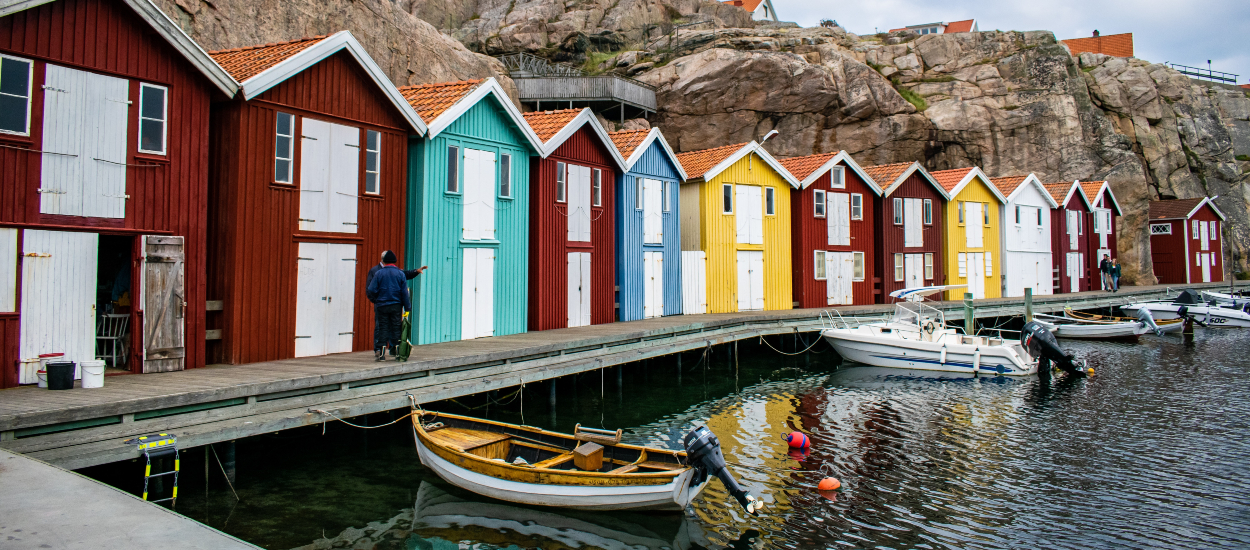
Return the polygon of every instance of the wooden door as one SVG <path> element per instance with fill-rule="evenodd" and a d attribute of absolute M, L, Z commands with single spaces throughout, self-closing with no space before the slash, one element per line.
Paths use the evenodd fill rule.
<path fill-rule="evenodd" d="M 76 362 L 95 359 L 95 301 L 98 255 L 98 235 L 94 233 L 25 230 L 23 234 L 19 354 L 21 361 L 36 359 L 42 353 L 64 353 L 68 360 Z M 23 369 L 19 376 L 19 384 L 36 383 L 35 369 Z"/>
<path fill-rule="evenodd" d="M 983 246 L 983 204 L 978 202 L 965 202 L 965 224 L 966 246 L 970 248 L 979 248 Z"/>
<path fill-rule="evenodd" d="M 852 253 L 827 252 L 825 256 L 826 260 L 826 271 L 827 305 L 852 305 L 852 282 L 854 267 Z"/>
<path fill-rule="evenodd" d="M 1211 282 L 1211 272 L 1212 262 L 1209 254 L 1200 252 L 1198 255 L 1198 263 L 1202 272 L 1202 283 Z M 1203 225 L 1205 229 L 1205 224 L 1203 224 Z"/>
<path fill-rule="evenodd" d="M 142 273 L 143 295 L 142 299 L 143 323 L 143 373 L 184 370 L 186 357 L 185 328 L 186 296 L 184 287 L 185 281 L 185 259 L 184 238 L 180 236 L 149 236 L 141 237 L 144 256 Z"/>
<path fill-rule="evenodd" d="M 568 253 L 568 327 L 585 326 L 591 325 L 591 254 L 587 252 Z"/>
<path fill-rule="evenodd" d="M 329 252 L 327 243 L 300 242 L 298 246 L 297 261 L 297 296 L 295 316 L 295 357 L 316 356 L 325 355 L 327 347 L 325 339 L 326 329 L 327 303 L 326 284 Z"/>
<path fill-rule="evenodd" d="M 703 314 L 707 312 L 706 267 L 706 253 L 702 251 L 681 251 L 682 298 L 684 314 Z"/>
<path fill-rule="evenodd" d="M 19 251 L 17 247 L 19 229 L 13 228 L 0 228 L 0 313 L 12 313 L 17 311 L 17 275 Z"/>
<path fill-rule="evenodd" d="M 750 251 L 751 266 L 750 265 L 752 310 L 765 310 L 764 279 L 764 253 L 761 251 Z"/>
<path fill-rule="evenodd" d="M 43 136 L 41 161 L 40 214 L 82 215 L 82 205 L 84 168 L 88 160 L 85 148 L 87 134 L 83 126 L 86 119 L 87 73 L 69 68 L 48 64 L 46 70 L 44 92 Z"/>
<path fill-rule="evenodd" d="M 360 177 L 360 136 L 361 132 L 359 128 L 330 123 L 330 157 L 328 189 L 329 231 L 344 233 L 358 233 L 358 197 Z"/>
<path fill-rule="evenodd" d="M 1082 268 L 1081 255 L 1078 253 L 1071 252 L 1066 254 L 1066 273 L 1069 279 L 1069 292 L 1074 293 L 1079 292 L 1080 272 Z"/>
<path fill-rule="evenodd" d="M 325 353 L 345 353 L 353 350 L 355 313 L 354 302 L 356 291 L 357 257 L 357 244 L 326 244 L 327 263 L 325 273 L 326 314 L 325 325 Z"/>
<path fill-rule="evenodd" d="M 764 309 L 763 280 L 763 251 L 738 251 L 737 255 L 738 287 L 738 307 L 740 311 L 759 310 Z"/>
<path fill-rule="evenodd" d="M 331 157 L 331 123 L 303 117 L 302 122 L 300 165 L 300 208 L 298 222 L 298 228 L 303 231 L 330 232 L 329 207 Z"/>
<path fill-rule="evenodd" d="M 906 254 L 904 257 L 904 278 L 905 284 L 904 288 L 918 288 L 924 286 L 924 254 Z"/>
<path fill-rule="evenodd" d="M 643 272 L 644 284 L 644 318 L 660 317 L 664 315 L 663 282 L 663 252 L 644 252 Z"/>
<path fill-rule="evenodd" d="M 464 268 L 462 286 L 462 317 L 461 340 L 494 336 L 493 319 L 494 312 L 493 303 L 495 250 L 490 248 L 469 248 L 463 250 L 464 260 Z"/>
<path fill-rule="evenodd" d="M 567 181 L 566 185 L 568 236 L 567 241 L 589 242 L 591 238 L 591 171 L 589 167 L 573 165 L 569 164 L 567 168 Z"/>
<path fill-rule="evenodd" d="M 496 204 L 496 161 L 494 152 L 471 149 L 464 149 L 464 186 L 462 200 L 462 235 L 465 240 L 492 240 L 496 238 L 495 224 Z"/>
<path fill-rule="evenodd" d="M 1080 212 L 1071 210 L 1066 210 L 1067 220 L 1067 232 L 1069 239 L 1069 248 L 1073 251 L 1078 250 L 1078 239 L 1080 223 Z"/>
<path fill-rule="evenodd" d="M 983 253 L 968 253 L 966 261 L 967 291 L 973 294 L 973 297 L 979 299 L 985 297 L 985 261 Z"/>
<path fill-rule="evenodd" d="M 828 244 L 832 246 L 850 246 L 850 210 L 849 193 L 835 193 L 831 192 L 827 194 L 828 208 L 827 220 L 828 228 Z"/>

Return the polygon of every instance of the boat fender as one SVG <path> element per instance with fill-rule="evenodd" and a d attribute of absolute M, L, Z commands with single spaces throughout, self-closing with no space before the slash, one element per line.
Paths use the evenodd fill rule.
<path fill-rule="evenodd" d="M 690 464 L 697 472 L 691 477 L 690 486 L 698 486 L 711 475 L 720 479 L 728 491 L 749 514 L 756 515 L 761 504 L 739 485 L 727 467 L 717 438 L 713 432 L 705 426 L 699 426 L 684 436 L 683 443 Z"/>
<path fill-rule="evenodd" d="M 973 365 L 973 369 L 975 372 L 979 372 L 981 363 L 981 351 L 978 349 L 974 351 Z"/>
<path fill-rule="evenodd" d="M 784 435 L 783 439 L 787 441 L 789 447 L 799 449 L 805 449 L 810 447 L 810 439 L 805 434 L 796 431 L 789 434 Z"/>
<path fill-rule="evenodd" d="M 940 351 L 940 364 L 945 365 L 946 361 L 947 353 L 947 348 L 944 343 Z"/>

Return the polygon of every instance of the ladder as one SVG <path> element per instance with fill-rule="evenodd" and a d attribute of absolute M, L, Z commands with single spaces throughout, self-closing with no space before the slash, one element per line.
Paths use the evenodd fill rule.
<path fill-rule="evenodd" d="M 172 434 L 164 433 L 140 436 L 140 437 L 125 441 L 126 444 L 137 445 L 137 449 L 143 454 L 146 462 L 144 476 L 144 485 L 142 495 L 143 500 L 148 501 L 149 497 L 149 484 L 152 479 L 170 475 L 173 475 L 172 491 L 170 497 L 149 501 L 155 503 L 169 502 L 171 509 L 175 505 L 178 489 L 178 476 L 180 469 L 180 460 L 176 437 Z M 173 456 L 173 469 L 152 474 L 152 459 Z"/>

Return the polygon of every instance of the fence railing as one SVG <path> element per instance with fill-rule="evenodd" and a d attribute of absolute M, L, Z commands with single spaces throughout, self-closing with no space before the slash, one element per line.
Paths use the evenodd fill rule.
<path fill-rule="evenodd" d="M 1237 74 L 1211 70 L 1210 68 L 1205 69 L 1197 67 L 1192 67 L 1178 64 L 1164 63 L 1182 74 L 1198 78 L 1205 79 L 1232 84 L 1236 84 L 1238 76 Z"/>

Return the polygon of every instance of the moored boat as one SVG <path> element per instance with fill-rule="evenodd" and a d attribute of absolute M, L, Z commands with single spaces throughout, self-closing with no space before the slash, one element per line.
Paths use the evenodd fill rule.
<path fill-rule="evenodd" d="M 1130 322 L 1144 322 L 1143 319 L 1127 317 L 1094 314 L 1068 309 L 1064 311 L 1066 316 L 1073 319 L 1085 321 Z M 1183 328 L 1183 322 L 1179 319 L 1153 320 L 1152 316 L 1152 320 L 1157 328 L 1153 330 L 1158 334 L 1164 334 L 1178 332 Z M 1148 314 L 1150 310 L 1141 310 Z"/>
<path fill-rule="evenodd" d="M 1151 328 L 1141 321 L 1103 321 L 1083 320 L 1065 317 L 1042 314 L 1035 314 L 1034 319 L 1051 331 L 1056 337 L 1072 339 L 1103 340 L 1123 340 L 1136 341 L 1140 335 L 1152 332 Z"/>
<path fill-rule="evenodd" d="M 1156 320 L 1178 319 L 1182 315 L 1191 316 L 1211 327 L 1232 327 L 1245 328 L 1250 327 L 1250 314 L 1243 310 L 1219 306 L 1218 303 L 1205 303 L 1199 293 L 1192 290 L 1183 290 L 1176 298 L 1169 302 L 1147 301 L 1137 302 L 1120 306 L 1123 311 L 1134 314 L 1143 309 L 1148 309 Z"/>

